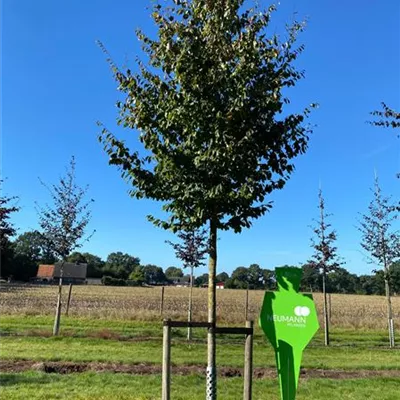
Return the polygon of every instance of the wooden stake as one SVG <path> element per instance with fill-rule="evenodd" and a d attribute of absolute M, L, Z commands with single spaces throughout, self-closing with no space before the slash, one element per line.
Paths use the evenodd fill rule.
<path fill-rule="evenodd" d="M 70 283 L 69 288 L 67 303 L 66 312 L 66 316 L 68 316 L 69 312 L 71 298 L 72 288 L 72 283 L 71 285 Z"/>
<path fill-rule="evenodd" d="M 56 336 L 59 334 L 60 322 L 61 312 L 62 302 L 61 303 L 62 296 L 62 288 L 63 270 L 63 266 L 62 264 L 61 271 L 59 280 L 58 291 L 57 304 L 56 309 L 56 313 L 53 328 L 53 335 Z"/>
<path fill-rule="evenodd" d="M 190 283 L 189 303 L 188 312 L 188 322 L 191 323 L 192 321 L 192 304 L 193 284 L 193 266 L 191 266 Z M 189 325 L 188 327 L 187 336 L 187 340 L 190 341 L 192 340 L 192 329 Z"/>
<path fill-rule="evenodd" d="M 161 294 L 160 309 L 160 313 L 161 317 L 163 315 L 164 303 L 164 289 L 165 289 L 163 285 L 161 289 Z"/>
<path fill-rule="evenodd" d="M 162 400 L 170 400 L 170 387 L 171 367 L 170 363 L 171 359 L 171 352 L 170 354 L 171 346 L 171 328 L 169 324 L 170 320 L 164 320 L 163 333 L 163 348 L 162 371 Z"/>
<path fill-rule="evenodd" d="M 253 333 L 248 333 L 250 334 L 246 334 L 245 345 L 245 349 L 244 372 L 244 385 L 243 400 L 252 400 L 252 386 L 253 364 Z M 253 321 L 246 321 L 246 328 L 253 328 Z"/>
<path fill-rule="evenodd" d="M 331 324 L 332 312 L 332 308 L 331 297 L 331 293 L 328 294 L 329 311 L 329 321 Z"/>
<path fill-rule="evenodd" d="M 245 319 L 246 323 L 248 319 L 248 312 L 249 296 L 249 291 L 250 290 L 246 289 L 245 302 Z"/>

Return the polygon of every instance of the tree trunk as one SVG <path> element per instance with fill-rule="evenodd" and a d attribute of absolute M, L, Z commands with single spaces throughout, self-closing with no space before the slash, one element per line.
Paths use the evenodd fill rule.
<path fill-rule="evenodd" d="M 326 283 L 326 273 L 324 270 L 322 279 L 323 287 L 323 308 L 324 328 L 324 336 L 325 346 L 329 346 L 330 341 L 329 338 L 329 327 L 328 306 L 327 302 Z"/>
<path fill-rule="evenodd" d="M 386 277 L 385 282 L 385 289 L 387 304 L 388 325 L 389 333 L 389 345 L 392 349 L 395 345 L 394 332 L 394 328 L 393 317 L 391 299 L 390 292 L 390 288 L 388 279 Z"/>
<path fill-rule="evenodd" d="M 64 261 L 61 266 L 58 290 L 58 294 L 57 301 L 55 318 L 53 328 L 53 335 L 56 336 L 59 334 L 60 322 L 62 304 L 61 299 L 62 301 L 62 287 L 63 273 Z"/>
<path fill-rule="evenodd" d="M 188 322 L 190 323 L 192 320 L 192 303 L 193 283 L 193 266 L 191 267 L 190 280 L 190 287 L 189 298 L 188 317 Z M 191 341 L 192 337 L 192 328 L 190 327 L 188 327 L 187 338 L 188 341 Z"/>
<path fill-rule="evenodd" d="M 207 337 L 208 347 L 207 370 L 207 377 L 206 400 L 216 400 L 217 395 L 216 392 L 216 339 L 215 335 L 216 315 L 216 291 L 215 282 L 217 259 L 217 229 L 215 219 L 210 219 L 209 266 L 208 300 L 208 322 L 212 325 L 209 329 Z"/>

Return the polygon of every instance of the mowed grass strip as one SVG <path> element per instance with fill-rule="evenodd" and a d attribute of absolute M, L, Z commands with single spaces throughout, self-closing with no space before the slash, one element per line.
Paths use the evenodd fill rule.
<path fill-rule="evenodd" d="M 87 373 L 66 375 L 48 374 L 37 372 L 28 372 L 16 374 L 0 374 L 0 397 L 9 400 L 75 399 L 80 400 L 144 400 L 159 399 L 161 395 L 161 375 L 145 376 L 133 376 L 125 374 L 99 373 Z M 301 379 L 297 396 L 297 400 L 320 400 L 324 398 L 331 400 L 399 400 L 399 380 L 390 378 L 374 378 L 372 379 L 342 380 L 316 379 Z M 203 400 L 205 396 L 205 379 L 200 376 L 172 376 L 171 397 L 175 400 Z M 277 379 L 265 379 L 253 381 L 253 400 L 276 400 L 280 398 Z M 242 397 L 243 383 L 242 378 L 227 378 L 218 380 L 218 397 L 225 400 L 238 399 Z"/>
<path fill-rule="evenodd" d="M 94 337 L 127 340 L 144 338 L 162 338 L 162 322 L 160 317 L 158 321 L 142 321 L 103 319 L 96 319 L 80 317 L 68 317 L 62 316 L 60 335 L 82 337 Z M 54 316 L 0 315 L 0 335 L 45 336 L 51 336 Z M 331 346 L 388 346 L 387 330 L 339 328 L 335 327 L 331 329 Z M 310 344 L 310 346 L 318 346 L 323 345 L 323 332 L 321 328 Z M 206 339 L 206 329 L 193 329 L 193 336 L 194 340 Z M 254 341 L 265 342 L 265 336 L 256 323 Z M 186 339 L 186 329 L 173 329 L 173 337 Z M 240 340 L 239 336 L 225 335 L 220 337 L 220 340 Z M 241 326 L 240 324 L 226 323 L 223 326 Z"/>
<path fill-rule="evenodd" d="M 1 358 L 9 360 L 63 361 L 82 362 L 89 362 L 93 361 L 106 362 L 117 362 L 131 364 L 144 363 L 161 364 L 162 346 L 161 339 L 157 340 L 132 342 L 104 339 L 61 337 L 42 338 L 38 337 L 2 337 L 1 342 Z M 339 369 L 400 369 L 400 350 L 336 347 L 311 347 L 304 350 L 302 366 L 306 368 Z M 204 342 L 190 344 L 180 341 L 173 341 L 172 348 L 172 362 L 177 365 L 205 365 L 207 348 Z M 244 345 L 240 343 L 224 343 L 217 347 L 217 363 L 222 366 L 243 367 L 243 359 Z M 275 367 L 275 360 L 273 350 L 269 344 L 255 342 L 254 347 L 254 367 Z"/>

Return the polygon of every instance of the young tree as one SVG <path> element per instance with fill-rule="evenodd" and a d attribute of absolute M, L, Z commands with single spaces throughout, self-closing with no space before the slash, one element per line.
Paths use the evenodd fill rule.
<path fill-rule="evenodd" d="M 394 262 L 400 258 L 400 235 L 398 231 L 393 231 L 392 224 L 396 217 L 396 212 L 394 207 L 390 202 L 390 197 L 383 196 L 379 184 L 378 178 L 376 175 L 373 190 L 373 198 L 368 207 L 370 213 L 362 215 L 361 221 L 359 221 L 359 230 L 361 233 L 361 245 L 369 254 L 369 262 L 380 266 L 383 268 L 387 306 L 387 312 L 389 335 L 389 344 L 391 348 L 395 346 L 393 315 L 391 301 L 390 278 L 390 268 Z"/>
<path fill-rule="evenodd" d="M 382 102 L 382 111 L 374 111 L 369 114 L 379 118 L 378 120 L 374 121 L 369 121 L 369 123 L 375 126 L 382 127 L 391 128 L 395 129 L 398 133 L 398 137 L 400 138 L 400 113 L 392 109 Z M 400 202 L 394 206 L 397 211 L 400 211 Z M 400 173 L 397 173 L 397 177 L 400 178 Z"/>
<path fill-rule="evenodd" d="M 190 288 L 189 297 L 188 318 L 188 322 L 192 322 L 192 299 L 194 279 L 193 273 L 195 268 L 205 264 L 203 261 L 209 250 L 208 242 L 205 230 L 190 230 L 188 231 L 180 231 L 177 235 L 181 242 L 182 243 L 174 243 L 170 241 L 167 241 L 173 248 L 177 257 L 182 261 L 184 268 L 190 268 Z M 190 341 L 192 336 L 192 329 L 188 327 L 187 339 Z"/>
<path fill-rule="evenodd" d="M 378 111 L 374 111 L 369 114 L 379 118 L 375 121 L 370 121 L 371 124 L 376 126 L 393 128 L 398 130 L 400 127 L 400 113 L 394 110 L 389 107 L 382 101 L 382 110 Z"/>
<path fill-rule="evenodd" d="M 121 168 L 123 177 L 132 185 L 131 196 L 138 198 L 147 198 L 162 201 L 169 218 L 165 221 L 149 215 L 149 220 L 158 226 L 175 231 L 199 229 L 205 225 L 209 226 L 209 271 L 208 320 L 214 327 L 216 323 L 216 294 L 215 281 L 217 261 L 217 230 L 232 230 L 237 232 L 250 227 L 253 219 L 261 217 L 273 206 L 266 198 L 275 189 L 282 189 L 294 169 L 292 159 L 306 151 L 311 130 L 304 122 L 310 110 L 306 109 L 299 113 L 286 112 L 287 89 L 295 85 L 304 75 L 293 66 L 304 47 L 296 45 L 297 34 L 303 30 L 304 24 L 295 22 L 287 28 L 287 38 L 283 40 L 277 35 L 266 36 L 274 6 L 265 11 L 256 8 L 244 9 L 244 0 L 213 1 L 209 0 L 171 0 L 173 4 L 169 7 L 154 4 L 152 16 L 158 30 L 156 39 L 152 39 L 139 30 L 137 35 L 148 58 L 148 68 L 139 60 L 139 73 L 119 69 L 110 61 L 120 91 L 125 94 L 125 99 L 117 104 L 121 114 L 117 123 L 136 132 L 145 152 L 130 151 L 126 144 L 104 128 L 99 138 L 109 156 L 109 163 Z M 207 397 L 212 400 L 216 397 L 215 330 L 210 328 L 208 338 Z"/>
<path fill-rule="evenodd" d="M 46 245 L 61 261 L 61 267 L 56 314 L 53 331 L 53 335 L 58 335 L 60 323 L 63 266 L 71 252 L 76 249 L 81 247 L 83 243 L 89 240 L 93 233 L 85 237 L 85 232 L 91 217 L 90 205 L 94 200 L 85 201 L 85 196 L 89 187 L 82 188 L 78 186 L 76 182 L 75 169 L 76 165 L 74 157 L 72 157 L 65 176 L 60 178 L 59 183 L 48 186 L 42 182 L 45 187 L 49 190 L 53 204 L 37 208 L 39 219 L 40 233 Z"/>
<path fill-rule="evenodd" d="M 0 244 L 1 266 L 1 273 L 4 277 L 12 275 L 12 265 L 13 251 L 11 247 L 10 237 L 11 238 L 16 235 L 16 230 L 14 226 L 10 220 L 12 214 L 18 212 L 20 208 L 16 204 L 18 197 L 16 196 L 9 197 L 4 195 L 3 189 L 4 181 L 0 178 Z"/>
<path fill-rule="evenodd" d="M 339 259 L 337 252 L 337 248 L 334 244 L 338 238 L 335 231 L 330 229 L 332 225 L 326 221 L 332 215 L 325 212 L 325 202 L 321 188 L 319 191 L 319 203 L 318 207 L 320 212 L 319 219 L 315 220 L 316 226 L 312 228 L 316 238 L 311 238 L 312 247 L 314 251 L 312 258 L 308 261 L 308 265 L 319 271 L 322 276 L 322 288 L 324 301 L 323 302 L 324 326 L 325 345 L 328 346 L 330 341 L 329 336 L 329 322 L 326 285 L 327 276 L 331 271 L 335 271 L 344 262 Z"/>

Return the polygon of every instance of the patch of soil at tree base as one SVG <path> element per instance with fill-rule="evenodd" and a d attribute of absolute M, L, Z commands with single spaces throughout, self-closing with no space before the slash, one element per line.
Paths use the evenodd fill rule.
<path fill-rule="evenodd" d="M 82 363 L 66 362 L 37 362 L 29 360 L 20 360 L 16 361 L 0 360 L 0 372 L 13 373 L 34 370 L 49 373 L 67 374 L 71 373 L 92 372 L 102 372 L 125 373 L 137 375 L 142 375 L 161 374 L 161 365 L 148 364 L 144 363 L 138 364 L 105 363 L 97 362 Z M 343 379 L 372 378 L 377 377 L 400 377 L 400 370 L 358 370 L 318 369 L 310 369 L 302 368 L 300 373 L 301 379 L 314 378 Z M 205 366 L 201 365 L 181 365 L 172 367 L 172 373 L 176 375 L 200 375 L 205 374 Z M 243 369 L 230 367 L 218 367 L 218 375 L 221 377 L 241 377 L 243 374 Z M 275 368 L 254 368 L 253 375 L 255 379 L 272 378 L 276 378 L 276 372 Z"/>

